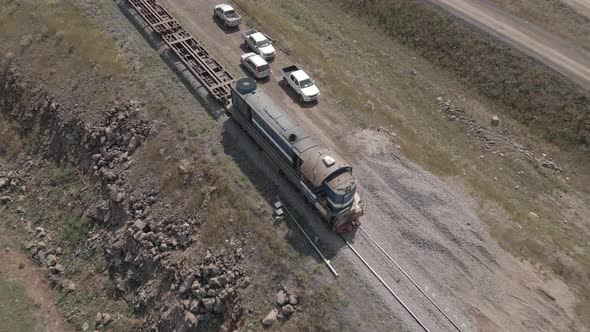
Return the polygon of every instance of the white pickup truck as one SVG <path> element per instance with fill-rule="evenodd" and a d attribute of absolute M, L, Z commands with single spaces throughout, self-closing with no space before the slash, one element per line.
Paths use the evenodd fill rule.
<path fill-rule="evenodd" d="M 291 65 L 282 69 L 283 81 L 285 85 L 291 86 L 299 96 L 300 101 L 309 102 L 317 100 L 320 94 L 319 90 L 316 86 L 314 81 L 302 70 L 295 65 Z"/>
<path fill-rule="evenodd" d="M 272 45 L 270 40 L 263 34 L 254 29 L 250 29 L 242 33 L 243 38 L 248 47 L 261 56 L 266 59 L 270 59 L 274 58 L 276 53 L 275 49 Z"/>
<path fill-rule="evenodd" d="M 221 4 L 215 6 L 213 11 L 214 15 L 220 19 L 226 27 L 237 27 L 241 22 L 241 16 L 236 12 L 232 6 L 225 4 Z"/>

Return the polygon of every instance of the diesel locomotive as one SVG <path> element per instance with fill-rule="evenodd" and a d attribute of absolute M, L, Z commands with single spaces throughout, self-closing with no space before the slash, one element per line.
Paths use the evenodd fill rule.
<path fill-rule="evenodd" d="M 359 219 L 363 212 L 361 201 L 357 190 L 357 181 L 352 172 L 352 166 L 340 155 L 323 146 L 306 131 L 301 125 L 296 122 L 267 94 L 261 89 L 257 87 L 256 80 L 246 77 L 238 80 L 231 86 L 231 104 L 228 108 L 228 112 L 246 131 L 267 154 L 282 172 L 303 194 L 308 202 L 315 206 L 322 217 L 334 231 L 339 233 L 352 231 L 355 227 L 360 224 Z"/>

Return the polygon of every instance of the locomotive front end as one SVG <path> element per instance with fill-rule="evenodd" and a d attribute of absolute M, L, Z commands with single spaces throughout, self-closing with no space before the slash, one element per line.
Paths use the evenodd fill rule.
<path fill-rule="evenodd" d="M 360 225 L 360 217 L 363 213 L 362 203 L 359 195 L 357 191 L 357 180 L 352 174 L 352 169 L 348 168 L 327 180 L 324 185 L 326 194 L 326 199 L 333 216 L 332 226 L 337 233 L 352 232 L 356 226 Z"/>

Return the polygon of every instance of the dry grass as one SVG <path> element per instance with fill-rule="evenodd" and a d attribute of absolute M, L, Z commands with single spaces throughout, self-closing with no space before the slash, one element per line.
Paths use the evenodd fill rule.
<path fill-rule="evenodd" d="M 0 54 L 12 53 L 21 70 L 38 81 L 44 82 L 50 91 L 70 91 L 72 98 L 91 95 L 96 97 L 88 100 L 96 100 L 98 105 L 88 105 L 98 107 L 99 103 L 119 95 L 125 90 L 112 83 L 117 80 L 126 78 L 127 65 L 123 59 L 119 57 L 113 40 L 108 38 L 94 25 L 88 24 L 88 20 L 68 1 L 34 1 L 30 0 L 22 1 L 0 0 L 0 30 L 2 34 L 0 38 Z M 103 86 L 98 90 L 92 83 L 102 82 Z"/>

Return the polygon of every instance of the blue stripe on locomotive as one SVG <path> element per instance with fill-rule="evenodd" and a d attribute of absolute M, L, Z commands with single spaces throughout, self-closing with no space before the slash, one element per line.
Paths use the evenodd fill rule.
<path fill-rule="evenodd" d="M 263 134 L 263 137 L 275 146 L 282 154 L 288 162 L 292 162 L 293 154 L 292 148 L 272 129 L 272 127 L 258 114 L 259 110 L 251 109 L 252 122 L 256 123 L 255 129 Z M 235 108 L 248 120 L 248 113 L 247 111 L 250 107 L 239 94 L 232 93 L 232 102 Z"/>
<path fill-rule="evenodd" d="M 313 203 L 316 201 L 316 197 L 310 189 L 302 182 L 300 182 L 301 189 L 309 203 Z"/>
<path fill-rule="evenodd" d="M 338 212 L 343 210 L 349 207 L 351 202 L 354 197 L 356 190 L 354 188 L 347 193 L 340 195 L 335 192 L 331 187 L 324 183 L 324 190 L 329 203 L 331 205 L 333 212 Z"/>
<path fill-rule="evenodd" d="M 263 131 L 263 134 L 267 134 L 264 136 L 268 139 L 278 147 L 289 162 L 293 161 L 292 160 L 292 156 L 293 152 L 290 146 L 282 139 L 280 137 L 272 128 L 272 127 L 267 124 L 262 117 L 259 116 L 257 112 L 252 112 L 252 117 L 254 122 L 260 126 L 258 129 Z"/>

